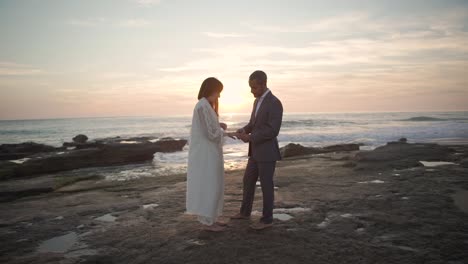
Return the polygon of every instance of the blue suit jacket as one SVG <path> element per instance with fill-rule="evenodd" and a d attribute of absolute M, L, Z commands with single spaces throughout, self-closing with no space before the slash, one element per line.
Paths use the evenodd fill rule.
<path fill-rule="evenodd" d="M 247 154 L 258 162 L 276 161 L 281 159 L 277 137 L 281 128 L 283 112 L 283 108 L 279 99 L 273 95 L 271 91 L 265 96 L 255 118 L 255 104 L 254 106 L 249 123 L 243 128 L 246 133 L 250 133 L 249 152 Z"/>

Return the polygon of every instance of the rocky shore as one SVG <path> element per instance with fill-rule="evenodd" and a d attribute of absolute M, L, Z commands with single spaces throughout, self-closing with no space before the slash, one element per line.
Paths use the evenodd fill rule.
<path fill-rule="evenodd" d="M 186 144 L 188 140 L 181 139 L 144 137 L 130 138 L 109 138 L 87 142 L 87 136 L 83 135 L 78 135 L 73 138 L 74 142 L 64 142 L 63 147 L 57 148 L 32 142 L 28 142 L 19 144 L 4 144 L 0 146 L 0 180 L 49 173 L 72 170 L 81 168 L 120 165 L 130 164 L 152 160 L 155 152 L 170 152 L 181 151 Z"/>
<path fill-rule="evenodd" d="M 372 151 L 363 151 L 353 146 L 335 147 L 311 150 L 301 146 L 289 147 L 293 154 L 279 162 L 275 177 L 275 218 L 274 228 L 258 232 L 248 229 L 250 222 L 259 220 L 261 207 L 261 191 L 257 189 L 252 220 L 230 221 L 227 231 L 220 233 L 201 232 L 195 218 L 184 214 L 185 198 L 185 174 L 140 179 L 120 182 L 107 180 L 91 175 L 78 175 L 63 178 L 63 172 L 43 174 L 37 177 L 14 177 L 0 182 L 0 242 L 0 263 L 277 263 L 443 263 L 460 264 L 468 262 L 468 145 L 411 144 L 401 141 L 391 142 Z M 226 175 L 224 216 L 228 216 L 237 212 L 242 198 L 242 171 L 228 171 Z"/>

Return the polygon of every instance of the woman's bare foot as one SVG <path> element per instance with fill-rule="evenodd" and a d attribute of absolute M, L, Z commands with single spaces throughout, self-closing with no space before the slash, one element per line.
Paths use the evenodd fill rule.
<path fill-rule="evenodd" d="M 218 221 L 214 224 L 216 224 L 223 227 L 228 226 L 228 222 L 220 221 Z"/>
<path fill-rule="evenodd" d="M 225 230 L 226 228 L 216 223 L 212 224 L 214 225 L 208 226 L 203 227 L 203 230 L 213 232 L 221 232 Z"/>

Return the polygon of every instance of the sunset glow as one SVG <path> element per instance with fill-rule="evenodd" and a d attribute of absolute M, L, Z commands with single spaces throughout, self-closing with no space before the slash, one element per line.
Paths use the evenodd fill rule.
<path fill-rule="evenodd" d="M 319 1 L 292 0 L 285 6 L 284 1 L 140 1 L 136 0 L 102 1 L 7 1 L 0 1 L 0 119 L 15 119 L 108 116 L 190 115 L 196 100 L 199 87 L 205 78 L 214 76 L 224 83 L 224 90 L 220 99 L 220 114 L 232 112 L 249 113 L 254 99 L 249 90 L 247 77 L 255 70 L 264 70 L 268 75 L 268 86 L 282 101 L 286 112 L 460 111 L 468 109 L 468 5 L 467 1 Z"/>
<path fill-rule="evenodd" d="M 224 82 L 224 88 L 219 99 L 220 109 L 223 113 L 238 113 L 242 112 L 251 107 L 255 98 L 253 96 L 250 92 L 250 88 L 247 84 L 247 81 L 238 81 L 232 80 L 234 81 L 230 81 Z"/>

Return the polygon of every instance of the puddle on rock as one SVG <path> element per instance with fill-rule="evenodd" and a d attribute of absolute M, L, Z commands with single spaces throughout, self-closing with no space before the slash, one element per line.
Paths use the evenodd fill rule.
<path fill-rule="evenodd" d="M 145 209 L 151 209 L 159 206 L 160 205 L 154 203 L 152 204 L 146 204 L 142 206 L 144 210 Z"/>
<path fill-rule="evenodd" d="M 199 240 L 193 239 L 191 239 L 187 241 L 187 243 L 192 244 L 198 246 L 202 246 L 206 244 L 205 242 Z"/>
<path fill-rule="evenodd" d="M 365 228 L 359 228 L 355 230 L 356 232 L 361 233 L 365 231 Z"/>
<path fill-rule="evenodd" d="M 281 221 L 287 221 L 293 218 L 294 217 L 290 215 L 285 213 L 274 213 L 273 216 L 274 219 L 277 219 Z M 252 211 L 251 215 L 256 216 L 261 216 L 262 214 L 263 213 L 257 210 L 253 210 L 255 211 Z"/>
<path fill-rule="evenodd" d="M 360 184 L 366 184 L 371 183 L 380 184 L 385 183 L 384 181 L 380 180 L 372 180 L 374 181 L 369 181 L 357 182 Z"/>
<path fill-rule="evenodd" d="M 116 217 L 115 217 L 110 214 L 107 214 L 100 217 L 94 219 L 96 220 L 106 222 L 116 222 L 114 221 L 118 218 Z"/>
<path fill-rule="evenodd" d="M 36 252 L 43 253 L 64 253 L 64 257 L 69 258 L 78 258 L 82 256 L 91 255 L 95 255 L 99 252 L 93 249 L 89 249 L 87 244 L 79 241 L 79 236 L 82 236 L 74 232 L 70 232 L 66 235 L 58 236 L 53 238 L 42 242 L 38 248 Z"/>
<path fill-rule="evenodd" d="M 138 144 L 142 142 L 134 141 L 121 141 L 118 143 L 125 144 Z"/>
<path fill-rule="evenodd" d="M 17 164 L 21 164 L 31 159 L 29 158 L 22 158 L 24 159 L 11 160 L 9 161 Z"/>
<path fill-rule="evenodd" d="M 277 214 L 273 214 L 273 218 L 276 219 L 280 220 L 281 221 L 287 221 L 293 218 L 292 216 L 284 213 L 281 213 Z"/>
<path fill-rule="evenodd" d="M 78 258 L 82 256 L 96 255 L 98 253 L 96 250 L 84 248 L 82 249 L 74 250 L 67 253 L 65 255 L 66 258 Z"/>
<path fill-rule="evenodd" d="M 281 221 L 287 221 L 292 219 L 293 217 L 287 214 L 273 214 L 273 218 L 276 219 L 280 220 Z"/>
<path fill-rule="evenodd" d="M 323 228 L 327 227 L 330 223 L 330 219 L 328 217 L 323 220 L 325 221 L 323 221 L 319 224 L 316 226 L 319 228 Z"/>
<path fill-rule="evenodd" d="M 38 249 L 38 252 L 43 253 L 51 252 L 56 253 L 63 253 L 71 249 L 75 244 L 78 240 L 78 236 L 75 232 L 71 232 L 65 235 L 52 238 L 41 243 Z"/>
<path fill-rule="evenodd" d="M 277 208 L 272 211 L 275 213 L 301 213 L 306 212 L 312 210 L 309 208 L 296 207 L 294 208 Z"/>
<path fill-rule="evenodd" d="M 418 161 L 421 163 L 426 167 L 433 167 L 447 165 L 458 165 L 452 162 L 438 161 Z"/>
<path fill-rule="evenodd" d="M 452 197 L 456 206 L 462 211 L 466 213 L 468 213 L 468 190 L 458 189 L 455 194 L 452 195 Z"/>

